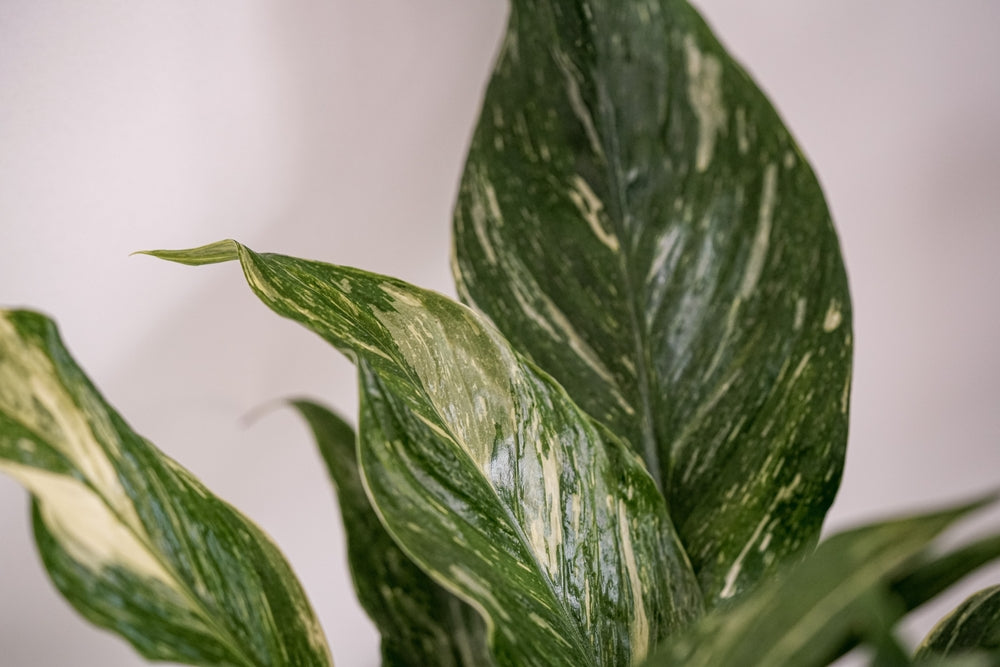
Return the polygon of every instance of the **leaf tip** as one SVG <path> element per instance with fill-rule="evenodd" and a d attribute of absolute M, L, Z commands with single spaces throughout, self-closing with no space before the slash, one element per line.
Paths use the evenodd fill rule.
<path fill-rule="evenodd" d="M 239 258 L 239 252 L 240 244 L 231 239 L 228 239 L 190 249 L 170 250 L 141 250 L 133 252 L 129 255 L 148 255 L 161 259 L 191 266 L 196 266 L 219 263 L 236 260 Z"/>

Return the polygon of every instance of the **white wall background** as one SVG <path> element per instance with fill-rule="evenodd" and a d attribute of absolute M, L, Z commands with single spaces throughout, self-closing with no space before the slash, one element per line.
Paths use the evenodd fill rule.
<path fill-rule="evenodd" d="M 77 359 L 134 426 L 264 526 L 284 549 L 310 593 L 340 665 L 377 665 L 377 637 L 352 597 L 333 497 L 305 429 L 290 412 L 275 412 L 246 427 L 241 417 L 269 400 L 296 394 L 318 396 L 353 414 L 356 404 L 350 366 L 305 331 L 272 315 L 250 295 L 233 265 L 193 269 L 128 255 L 133 249 L 191 246 L 232 236 L 257 248 L 359 266 L 451 293 L 448 265 L 450 209 L 467 142 L 506 10 L 501 0 L 236 1 L 139 3 L 116 0 L 4 0 L 0 5 L 0 305 L 28 305 L 55 314 Z M 721 36 L 768 91 L 815 164 L 839 226 L 854 293 L 857 347 L 851 446 L 842 490 L 829 522 L 834 527 L 1000 487 L 1000 313 L 1000 135 L 999 4 L 991 0 L 844 2 L 703 0 L 700 5 Z M 142 665 L 124 642 L 86 626 L 57 596 L 39 566 L 30 537 L 25 494 L 13 482 L 0 478 L 0 666 Z M 919 635 L 931 621 L 928 615 L 911 632 Z"/>

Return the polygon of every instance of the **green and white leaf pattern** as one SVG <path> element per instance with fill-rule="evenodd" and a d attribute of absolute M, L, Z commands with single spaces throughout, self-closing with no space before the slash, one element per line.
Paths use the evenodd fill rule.
<path fill-rule="evenodd" d="M 380 522 L 368 499 L 357 462 L 355 434 L 349 425 L 335 413 L 312 401 L 296 400 L 291 403 L 309 424 L 336 489 L 347 539 L 348 559 L 355 588 L 359 601 L 381 631 L 383 666 L 442 667 L 469 667 L 491 665 L 493 661 L 487 649 L 485 627 L 482 620 L 475 611 L 424 574 L 397 546 Z"/>
<path fill-rule="evenodd" d="M 895 644 L 890 631 L 906 609 L 890 587 L 900 569 L 905 569 L 944 529 L 985 504 L 981 502 L 942 512 L 866 526 L 830 537 L 800 563 L 768 581 L 730 605 L 721 606 L 647 662 L 645 667 L 811 667 L 829 664 L 860 639 L 878 647 Z"/>
<path fill-rule="evenodd" d="M 497 331 L 474 312 L 439 295 L 390 278 L 353 269 L 275 255 L 259 255 L 232 241 L 213 245 L 213 251 L 240 261 L 251 288 L 274 311 L 304 324 L 356 360 L 363 377 L 360 466 L 374 507 L 396 542 L 427 574 L 477 608 L 486 620 L 493 654 L 502 665 L 621 665 L 639 662 L 663 635 L 682 627 L 701 612 L 700 594 L 661 497 L 641 461 L 626 446 L 583 414 L 556 382 L 521 359 Z M 152 252 L 165 259 L 187 259 L 204 250 Z"/>
<path fill-rule="evenodd" d="M 198 665 L 286 666 L 320 667 L 332 664 L 323 634 L 300 586 L 280 552 L 259 528 L 204 488 L 193 476 L 133 431 L 100 396 L 66 351 L 51 320 L 28 311 L 0 311 L 0 470 L 14 477 L 32 493 L 34 528 L 42 559 L 57 588 L 85 618 L 124 637 L 146 658 Z"/>
<path fill-rule="evenodd" d="M 1000 661 L 1000 585 L 979 591 L 967 599 L 940 621 L 920 646 L 916 655 L 917 660 L 929 659 L 934 657 L 955 656 L 979 650 L 992 652 L 995 660 Z"/>
<path fill-rule="evenodd" d="M 455 214 L 454 272 L 462 299 L 486 313 L 512 343 L 566 387 L 578 404 L 630 443 L 641 454 L 660 486 L 708 600 L 732 598 L 788 556 L 814 544 L 841 477 L 847 429 L 851 348 L 851 307 L 838 241 L 813 172 L 769 103 L 742 69 L 732 61 L 694 10 L 681 0 L 513 0 L 509 25 L 472 143 Z"/>

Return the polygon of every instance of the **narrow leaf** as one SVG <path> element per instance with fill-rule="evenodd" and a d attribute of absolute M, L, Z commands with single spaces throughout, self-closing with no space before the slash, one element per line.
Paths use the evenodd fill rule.
<path fill-rule="evenodd" d="M 943 554 L 925 554 L 908 562 L 894 572 L 888 586 L 894 605 L 904 613 L 909 613 L 942 593 L 977 569 L 1000 558 L 1000 535 L 992 535 Z M 845 654 L 863 640 L 861 636 L 852 637 L 842 646 L 838 656 Z M 941 664 L 952 663 L 942 660 Z"/>
<path fill-rule="evenodd" d="M 445 667 L 488 665 L 493 664 L 486 645 L 485 626 L 476 612 L 425 575 L 397 546 L 380 522 L 367 497 L 357 462 L 355 433 L 346 422 L 328 409 L 311 401 L 297 400 L 291 403 L 309 424 L 336 489 L 347 538 L 348 560 L 359 601 L 377 626 L 382 636 L 383 665 L 423 667 L 434 665 Z"/>
<path fill-rule="evenodd" d="M 978 592 L 971 596 L 939 622 L 918 649 L 916 656 L 918 660 L 934 657 L 959 655 L 966 652 L 985 650 L 993 652 L 996 658 L 1000 658 L 1000 586 L 994 586 Z"/>
<path fill-rule="evenodd" d="M 440 584 L 469 602 L 485 617 L 492 649 L 500 665 L 621 665 L 640 660 L 661 637 L 687 622 L 700 611 L 700 595 L 661 497 L 641 462 L 618 440 L 584 415 L 555 382 L 519 357 L 497 331 L 474 312 L 439 295 L 390 278 L 351 269 L 275 255 L 259 255 L 233 242 L 251 288 L 275 312 L 301 322 L 358 361 L 362 374 L 363 395 L 361 468 L 375 509 L 399 546 Z"/>
<path fill-rule="evenodd" d="M 145 658 L 197 665 L 324 666 L 332 664 L 323 634 L 300 586 L 280 552 L 259 528 L 211 493 L 190 474 L 133 431 L 103 399 L 68 354 L 52 322 L 39 314 L 23 311 L 0 311 L 0 469 L 22 483 L 33 495 L 33 525 L 42 560 L 59 591 L 87 620 L 124 636 Z"/>
<path fill-rule="evenodd" d="M 188 250 L 173 252 L 168 250 L 150 251 L 138 251 L 132 254 L 142 254 L 154 256 L 190 266 L 198 266 L 236 260 L 238 258 L 231 242 L 224 240 Z"/>
<path fill-rule="evenodd" d="M 803 155 L 762 93 L 722 48 L 696 12 L 682 0 L 516 0 L 465 168 L 454 223 L 454 273 L 462 299 L 487 314 L 514 345 L 557 379 L 586 411 L 612 428 L 642 455 L 663 492 L 707 597 L 731 598 L 789 555 L 815 543 L 824 516 L 839 485 L 846 441 L 851 347 L 851 308 L 838 243 L 820 188 Z"/>
<path fill-rule="evenodd" d="M 909 567 L 892 583 L 891 588 L 908 610 L 912 610 L 937 596 L 977 569 L 1000 558 L 1000 535 L 991 535 L 942 555 L 930 557 Z"/>
<path fill-rule="evenodd" d="M 859 638 L 881 649 L 892 646 L 891 627 L 907 611 L 890 589 L 892 582 L 909 562 L 923 552 L 932 540 L 956 520 L 983 505 L 978 503 L 943 512 L 877 524 L 834 535 L 792 569 L 771 579 L 729 606 L 721 606 L 647 663 L 648 667 L 690 667 L 724 665 L 731 667 L 808 667 L 828 664 Z"/>

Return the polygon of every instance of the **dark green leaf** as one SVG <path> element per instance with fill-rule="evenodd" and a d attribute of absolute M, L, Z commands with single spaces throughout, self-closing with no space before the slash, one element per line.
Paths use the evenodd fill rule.
<path fill-rule="evenodd" d="M 943 529 L 983 504 L 979 503 L 947 511 L 867 526 L 833 536 L 796 566 L 768 581 L 730 605 L 721 606 L 647 663 L 648 667 L 717 667 L 809 667 L 829 664 L 859 638 L 875 647 L 883 663 L 895 664 L 902 660 L 892 634 L 893 625 L 907 610 L 891 590 L 891 584 Z"/>
<path fill-rule="evenodd" d="M 891 585 L 893 592 L 897 595 L 908 610 L 914 609 L 935 597 L 981 566 L 1000 558 L 1000 535 L 992 535 L 942 555 L 934 556 L 912 564 Z"/>
<path fill-rule="evenodd" d="M 211 493 L 186 471 L 133 431 L 103 399 L 68 354 L 51 320 L 27 311 L 0 311 L 0 470 L 14 477 L 32 493 L 35 535 L 44 564 L 58 589 L 85 618 L 124 637 L 146 658 L 200 665 L 286 666 L 322 666 L 332 664 L 323 634 L 300 586 L 278 549 L 259 528 Z"/>
<path fill-rule="evenodd" d="M 686 3 L 675 0 L 514 0 L 508 28 L 468 158 L 455 215 L 455 275 L 462 298 L 487 314 L 513 344 L 563 384 L 582 408 L 612 428 L 640 453 L 662 488 L 707 598 L 731 598 L 792 553 L 814 543 L 841 476 L 847 429 L 851 344 L 851 308 L 838 242 L 820 189 L 808 164 L 767 100 Z"/>
<path fill-rule="evenodd" d="M 363 271 L 274 255 L 259 255 L 231 241 L 253 291 L 276 312 L 304 324 L 358 361 L 362 373 L 363 401 L 359 463 L 374 507 L 397 544 L 433 579 L 474 606 L 484 616 L 494 654 L 501 665 L 620 665 L 639 660 L 660 638 L 700 613 L 700 594 L 655 484 L 639 460 L 625 445 L 590 420 L 549 377 L 522 360 L 499 333 L 474 312 L 435 293 Z"/>
<path fill-rule="evenodd" d="M 896 604 L 906 614 L 934 598 L 980 567 L 1000 558 L 1000 536 L 993 535 L 976 541 L 943 554 L 925 554 L 908 562 L 894 573 L 888 585 Z M 864 638 L 859 636 L 853 636 L 843 645 L 839 654 L 846 653 Z"/>
<path fill-rule="evenodd" d="M 475 611 L 430 579 L 398 548 L 378 519 L 367 497 L 357 462 L 355 433 L 345 421 L 328 409 L 311 401 L 297 400 L 291 403 L 308 422 L 336 489 L 347 538 L 348 559 L 357 595 L 362 605 L 376 624 L 382 636 L 383 665 L 423 667 L 434 665 L 448 667 L 488 665 L 493 663 L 486 646 L 485 626 Z"/>
<path fill-rule="evenodd" d="M 951 656 L 977 650 L 992 651 L 1000 661 L 1000 586 L 994 586 L 978 592 L 970 597 L 944 618 L 927 637 L 918 650 L 916 658 L 923 659 L 938 656 Z"/>

